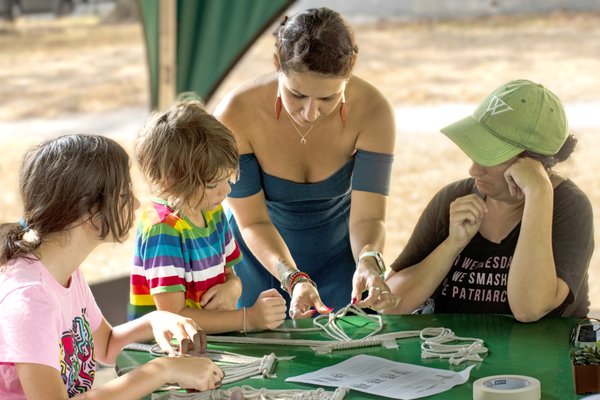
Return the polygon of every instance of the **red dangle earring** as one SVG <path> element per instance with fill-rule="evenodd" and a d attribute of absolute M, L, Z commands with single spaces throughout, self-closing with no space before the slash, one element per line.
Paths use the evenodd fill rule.
<path fill-rule="evenodd" d="M 342 94 L 340 110 L 340 117 L 342 122 L 342 126 L 345 127 L 346 123 L 346 119 L 347 115 L 345 97 L 345 90 Z"/>
<path fill-rule="evenodd" d="M 280 116 L 282 108 L 282 101 L 279 86 L 278 84 L 277 96 L 275 104 L 275 114 L 276 120 L 278 120 Z"/>

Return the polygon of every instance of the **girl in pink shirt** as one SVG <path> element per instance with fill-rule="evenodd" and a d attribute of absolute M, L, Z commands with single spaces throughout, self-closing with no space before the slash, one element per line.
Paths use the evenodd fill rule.
<path fill-rule="evenodd" d="M 192 320 L 168 312 L 158 311 L 122 325 L 111 327 L 103 317 L 78 267 L 96 246 L 104 242 L 121 242 L 126 239 L 134 221 L 134 211 L 138 204 L 132 192 L 128 157 L 123 148 L 111 139 L 90 135 L 69 135 L 50 140 L 30 150 L 25 156 L 20 173 L 20 186 L 24 207 L 24 217 L 20 222 L 0 225 L 0 355 L 0 399 L 56 399 L 77 398 L 96 399 L 131 399 L 143 397 L 167 383 L 175 383 L 183 387 L 206 390 L 218 387 L 223 377 L 222 370 L 206 357 L 164 357 L 155 359 L 124 376 L 92 390 L 97 361 L 112 364 L 120 350 L 128 343 L 156 339 L 163 349 L 173 355 L 169 340 L 175 337 L 181 345 L 183 354 L 188 346 L 198 355 L 206 344 L 200 329 Z"/>

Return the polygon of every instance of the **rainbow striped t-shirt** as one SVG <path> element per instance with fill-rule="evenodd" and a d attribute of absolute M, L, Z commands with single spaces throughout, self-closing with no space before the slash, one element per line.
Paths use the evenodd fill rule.
<path fill-rule="evenodd" d="M 202 212 L 207 227 L 197 227 L 184 216 L 176 213 L 163 200 L 155 199 L 142 212 L 137 231 L 135 252 L 131 275 L 129 319 L 134 319 L 156 309 L 153 298 L 154 294 L 170 292 L 185 292 L 186 307 L 201 308 L 200 301 L 204 293 L 213 286 L 226 281 L 225 268 L 231 267 L 241 261 L 242 255 L 230 229 L 222 204 L 212 210 Z"/>

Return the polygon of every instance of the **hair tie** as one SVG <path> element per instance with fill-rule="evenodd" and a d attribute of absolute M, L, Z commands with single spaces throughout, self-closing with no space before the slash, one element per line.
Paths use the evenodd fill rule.
<path fill-rule="evenodd" d="M 25 232 L 29 232 L 30 231 L 30 227 L 29 226 L 25 220 L 24 218 L 20 218 L 19 221 L 19 223 Z"/>

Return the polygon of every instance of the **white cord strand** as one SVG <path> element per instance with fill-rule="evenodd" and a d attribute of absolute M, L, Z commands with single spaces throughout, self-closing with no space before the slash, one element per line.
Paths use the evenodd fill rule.
<path fill-rule="evenodd" d="M 367 314 L 361 308 L 351 304 L 335 313 L 316 317 L 313 321 L 314 326 L 309 328 L 279 328 L 272 331 L 276 332 L 291 333 L 324 332 L 330 337 L 332 341 L 300 339 L 263 338 L 255 337 L 218 336 L 208 335 L 208 342 L 247 344 L 288 345 L 295 346 L 309 346 L 318 353 L 322 354 L 337 350 L 382 345 L 390 347 L 397 347 L 396 339 L 419 336 L 421 331 L 409 331 L 381 334 L 384 324 L 382 317 L 378 315 Z M 356 339 L 350 338 L 336 322 L 350 313 L 352 313 L 367 320 L 371 323 L 377 324 L 377 328 L 362 338 Z M 324 324 L 322 319 L 328 319 Z"/>
<path fill-rule="evenodd" d="M 480 354 L 486 354 L 488 350 L 482 339 L 456 336 L 450 329 L 444 328 L 426 328 L 421 331 L 420 337 L 422 341 L 421 346 L 421 358 L 431 358 L 448 359 L 448 362 L 453 365 L 458 365 L 466 361 L 482 362 L 483 360 Z"/>
<path fill-rule="evenodd" d="M 276 357 L 274 353 L 260 357 L 252 357 L 224 351 L 209 350 L 200 356 L 210 359 L 219 365 L 225 375 L 222 383 L 227 384 L 255 376 L 261 376 L 264 378 L 269 378 L 273 377 L 276 366 L 278 360 L 290 360 L 295 357 Z M 125 347 L 125 349 L 148 352 L 155 356 L 165 356 L 159 345 L 136 343 Z M 136 367 L 119 368 L 119 376 L 131 371 Z"/>
<path fill-rule="evenodd" d="M 352 340 L 336 322 L 351 313 L 368 320 L 368 322 L 378 324 L 377 328 L 369 334 L 361 339 L 372 336 L 378 333 L 383 329 L 384 323 L 382 317 L 379 315 L 368 314 L 355 305 L 350 304 L 335 313 L 331 313 L 327 315 L 319 315 L 313 319 L 313 323 L 314 327 L 306 328 L 279 328 L 272 330 L 276 332 L 295 333 L 320 332 L 324 332 L 332 339 L 341 341 L 346 340 Z M 327 320 L 325 323 L 321 322 L 325 319 Z"/>
<path fill-rule="evenodd" d="M 241 391 L 245 400 L 343 400 L 349 389 L 345 388 L 338 388 L 332 392 L 320 388 L 313 390 L 287 389 L 277 390 L 263 388 L 258 389 L 245 385 L 237 388 L 225 389 L 219 389 L 202 392 L 185 392 L 171 391 L 152 394 L 152 400 L 175 400 L 179 399 L 194 400 L 229 400 L 231 396 L 236 390 Z"/>
<path fill-rule="evenodd" d="M 307 339 L 291 339 L 273 338 L 251 337 L 227 336 L 213 336 L 209 335 L 207 338 L 210 343 L 248 344 L 276 345 L 295 346 L 304 346 L 309 347 L 321 354 L 329 353 L 335 350 L 356 348 L 370 346 L 375 346 L 388 343 L 395 342 L 396 339 L 400 339 L 412 337 L 419 337 L 420 331 L 403 331 L 374 335 L 366 339 L 355 339 L 340 341 L 313 340 Z"/>

